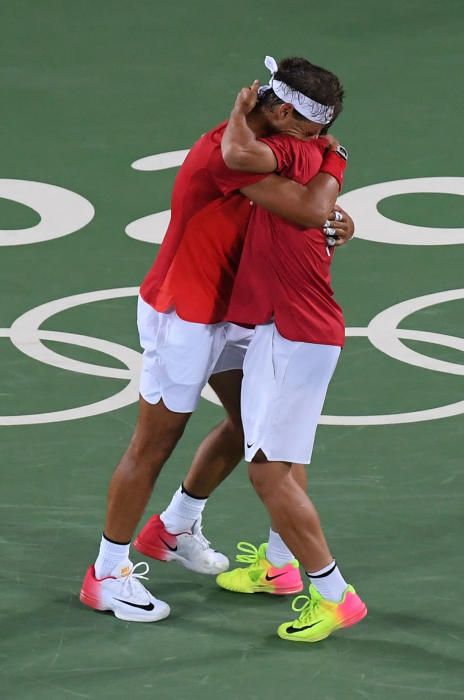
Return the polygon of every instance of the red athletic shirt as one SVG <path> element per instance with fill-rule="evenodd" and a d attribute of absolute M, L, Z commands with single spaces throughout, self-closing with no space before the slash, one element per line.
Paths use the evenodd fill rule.
<path fill-rule="evenodd" d="M 259 206 L 253 206 L 242 256 L 227 316 L 227 320 L 246 325 L 255 325 L 267 323 L 273 318 L 280 334 L 289 340 L 343 346 L 345 335 L 345 326 L 342 311 L 334 299 L 330 276 L 333 248 L 328 248 L 325 237 L 320 229 L 302 229 L 265 210 Z M 272 148 L 278 160 L 278 169 L 280 174 L 305 185 L 319 170 L 322 160 L 321 144 L 316 141 L 303 142 L 287 137 L 280 137 L 278 150 L 273 140 L 264 139 Z"/>
<path fill-rule="evenodd" d="M 237 191 L 241 188 L 265 178 L 267 174 L 251 174 L 230 170 L 224 163 L 220 147 L 222 136 L 226 126 L 226 121 L 201 137 L 193 146 L 176 177 L 172 195 L 170 224 L 156 259 L 141 285 L 140 294 L 144 300 L 158 311 L 163 312 L 174 309 L 183 320 L 208 324 L 223 321 L 226 312 L 239 262 L 251 209 L 250 202 Z"/>

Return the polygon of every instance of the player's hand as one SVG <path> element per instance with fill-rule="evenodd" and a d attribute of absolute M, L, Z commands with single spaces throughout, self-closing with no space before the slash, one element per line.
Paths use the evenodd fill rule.
<path fill-rule="evenodd" d="M 333 246 L 340 246 L 346 243 L 353 237 L 355 229 L 354 222 L 347 212 L 337 205 L 335 205 L 334 209 L 323 228 L 325 234 L 327 238 L 328 245 Z"/>
<path fill-rule="evenodd" d="M 255 80 L 251 86 L 242 88 L 238 94 L 234 106 L 234 111 L 247 115 L 255 106 L 257 101 L 259 88 L 260 84 L 258 80 Z"/>

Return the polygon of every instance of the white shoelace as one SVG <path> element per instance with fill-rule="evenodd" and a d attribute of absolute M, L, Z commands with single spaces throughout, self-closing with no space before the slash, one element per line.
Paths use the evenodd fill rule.
<path fill-rule="evenodd" d="M 140 579 L 148 580 L 148 578 L 145 574 L 149 573 L 149 565 L 145 562 L 140 562 L 133 566 L 133 567 L 129 574 L 124 579 L 122 585 L 122 593 L 126 597 L 135 597 L 143 591 L 143 593 L 147 593 L 147 592 L 144 586 L 140 581 Z"/>
<path fill-rule="evenodd" d="M 196 531 L 192 533 L 195 537 L 204 551 L 205 550 L 211 549 L 210 546 L 210 542 L 204 535 L 202 531 L 202 527 L 201 522 L 197 527 Z"/>

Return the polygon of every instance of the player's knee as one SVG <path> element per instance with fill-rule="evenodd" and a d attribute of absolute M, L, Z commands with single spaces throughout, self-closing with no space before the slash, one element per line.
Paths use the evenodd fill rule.
<path fill-rule="evenodd" d="M 156 468 L 164 464 L 170 456 L 181 436 L 183 431 L 176 429 L 165 429 L 162 434 L 158 434 L 155 430 L 152 434 L 143 433 L 145 434 L 136 433 L 133 438 L 132 443 L 132 448 L 134 464 L 136 468 Z"/>
<path fill-rule="evenodd" d="M 265 500 L 273 488 L 269 475 L 266 471 L 266 467 L 261 464 L 252 462 L 250 463 L 248 472 L 250 481 L 256 493 L 261 499 Z"/>
<path fill-rule="evenodd" d="M 230 415 L 225 418 L 224 423 L 224 427 L 228 432 L 232 440 L 236 443 L 238 447 L 243 450 L 244 438 L 243 428 L 241 420 L 239 416 L 230 416 Z"/>

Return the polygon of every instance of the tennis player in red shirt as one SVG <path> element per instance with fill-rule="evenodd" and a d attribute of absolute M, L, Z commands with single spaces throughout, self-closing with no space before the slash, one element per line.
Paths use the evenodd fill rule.
<path fill-rule="evenodd" d="M 148 569 L 146 563 L 133 567 L 129 557 L 129 545 L 159 473 L 182 434 L 189 417 L 198 404 L 201 392 L 208 381 L 219 396 L 228 414 L 227 418 L 213 430 L 200 447 L 183 489 L 175 496 L 167 513 L 152 518 L 137 539 L 137 549 L 157 559 L 174 558 L 188 568 L 205 573 L 215 574 L 228 568 L 228 559 L 210 547 L 201 530 L 201 511 L 205 496 L 230 473 L 243 454 L 243 436 L 240 414 L 240 390 L 243 360 L 251 335 L 251 331 L 224 321 L 239 262 L 251 209 L 250 200 L 303 226 L 321 226 L 332 208 L 333 176 L 322 168 L 307 187 L 271 174 L 277 166 L 261 173 L 242 173 L 231 170 L 224 163 L 220 147 L 225 123 L 206 134 L 194 145 L 178 174 L 173 190 L 171 222 L 157 259 L 141 286 L 138 310 L 138 324 L 143 354 L 138 422 L 131 442 L 113 476 L 110 486 L 106 521 L 97 561 L 88 569 L 81 591 L 81 601 L 92 608 L 111 610 L 121 619 L 139 621 L 156 621 L 169 615 L 169 605 L 156 599 L 141 583 Z M 261 136 L 274 132 L 291 135 L 298 139 L 307 139 L 312 126 L 283 104 L 275 109 L 259 109 L 250 119 L 256 135 Z M 168 524 L 183 518 L 191 524 L 180 528 Z M 340 235 L 346 233 L 338 221 Z"/>
<path fill-rule="evenodd" d="M 227 318 L 235 323 L 257 326 L 245 358 L 241 405 L 245 440 L 245 458 L 249 463 L 249 475 L 255 490 L 267 508 L 278 543 L 278 547 L 262 545 L 259 550 L 248 544 L 248 554 L 238 556 L 250 566 L 222 573 L 217 578 L 218 584 L 229 590 L 246 593 L 261 591 L 280 593 L 301 589 L 298 560 L 310 578 L 309 597 L 301 595 L 294 609 L 300 612 L 298 619 L 279 625 L 278 636 L 291 641 L 314 642 L 323 639 L 337 629 L 355 624 L 368 613 L 364 603 L 343 577 L 327 545 L 315 507 L 307 495 L 304 465 L 310 462 L 316 430 L 329 384 L 345 340 L 345 329 L 342 311 L 334 299 L 330 278 L 330 267 L 334 251 L 319 228 L 301 228 L 255 205 L 252 213 Z M 263 140 L 258 141 L 247 124 L 246 115 L 253 106 L 256 88 L 240 93 L 223 137 L 222 148 L 226 165 L 258 172 L 274 162 L 276 151 Z M 275 92 L 325 124 L 333 120 L 332 111 L 281 83 L 277 64 L 271 63 L 271 89 Z M 284 151 L 276 164 L 280 173 L 303 184 L 312 176 L 311 162 L 304 158 L 290 158 Z M 339 147 L 330 152 L 331 170 L 341 187 L 347 158 L 345 149 Z"/>

